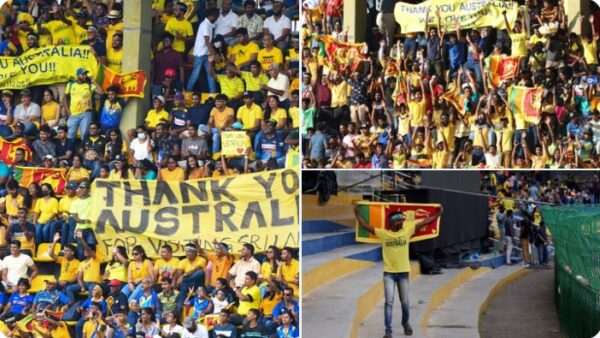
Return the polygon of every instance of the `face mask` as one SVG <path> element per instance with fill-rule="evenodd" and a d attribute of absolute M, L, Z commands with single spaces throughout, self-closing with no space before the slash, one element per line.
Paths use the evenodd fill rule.
<path fill-rule="evenodd" d="M 144 133 L 138 133 L 137 137 L 142 140 L 146 139 L 146 134 Z"/>
<path fill-rule="evenodd" d="M 41 194 L 39 194 L 43 197 L 48 196 L 49 192 L 47 191 L 41 191 Z"/>

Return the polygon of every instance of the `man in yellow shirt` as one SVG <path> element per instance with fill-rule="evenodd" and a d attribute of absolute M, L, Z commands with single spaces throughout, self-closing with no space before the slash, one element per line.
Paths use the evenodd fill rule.
<path fill-rule="evenodd" d="M 193 33 L 193 29 L 191 23 L 185 19 L 185 15 L 187 10 L 187 6 L 185 4 L 179 3 L 173 7 L 173 16 L 167 22 L 165 28 L 165 32 L 172 34 L 175 38 L 172 47 L 174 50 L 180 53 L 184 53 L 186 49 L 186 44 L 191 43 L 194 37 Z"/>
<path fill-rule="evenodd" d="M 246 28 L 241 27 L 236 30 L 236 37 L 238 42 L 233 46 L 229 48 L 228 55 L 229 61 L 235 64 L 239 68 L 244 71 L 248 71 L 251 63 L 256 60 L 259 50 L 259 46 L 255 43 L 250 41 L 248 37 L 248 32 Z"/>
<path fill-rule="evenodd" d="M 220 84 L 221 88 L 221 93 L 227 96 L 228 100 L 228 106 L 232 107 L 235 109 L 242 104 L 239 103 L 241 99 L 245 90 L 244 81 L 243 83 L 242 79 L 236 76 L 236 66 L 232 63 L 228 63 L 226 67 L 226 74 L 216 74 L 212 62 L 211 62 L 209 66 L 209 75 L 214 78 Z"/>
<path fill-rule="evenodd" d="M 181 260 L 176 271 L 176 276 L 174 279 L 179 290 L 189 290 L 192 286 L 194 289 L 200 286 L 204 286 L 206 275 L 204 270 L 206 266 L 206 260 L 198 255 L 198 253 L 196 245 L 192 243 L 185 244 L 185 258 Z M 179 295 L 177 299 L 178 306 L 182 306 L 187 293 L 182 291 Z"/>
<path fill-rule="evenodd" d="M 255 61 L 250 64 L 250 71 L 241 71 L 236 68 L 237 74 L 241 76 L 245 83 L 246 87 L 246 91 L 254 93 L 254 102 L 260 106 L 264 101 L 264 94 L 261 89 L 262 85 L 266 85 L 270 79 L 267 75 L 262 69 L 260 62 Z"/>
<path fill-rule="evenodd" d="M 594 21 L 594 16 L 590 14 L 589 21 L 591 25 L 592 33 L 591 37 L 587 34 L 582 34 L 582 44 L 584 51 L 584 57 L 590 71 L 595 71 L 598 64 L 598 49 L 597 44 L 600 37 L 595 30 Z M 579 19 L 582 23 L 582 27 L 583 25 L 583 16 L 580 16 Z M 583 31 L 583 26 L 581 30 Z"/>
<path fill-rule="evenodd" d="M 391 213 L 388 217 L 389 230 L 385 228 L 375 228 L 365 220 L 359 212 L 357 204 L 353 204 L 354 213 L 360 225 L 370 233 L 375 235 L 382 242 L 382 251 L 384 268 L 385 320 L 385 337 L 391 337 L 392 333 L 392 314 L 394 298 L 394 289 L 398 287 L 402 310 L 402 323 L 405 335 L 412 335 L 412 328 L 408 322 L 409 316 L 409 307 L 408 288 L 410 268 L 409 253 L 409 247 L 410 239 L 414 233 L 433 221 L 440 217 L 443 211 L 442 207 L 434 214 L 427 218 L 420 220 L 408 221 L 402 212 L 397 212 Z"/>
<path fill-rule="evenodd" d="M 61 239 L 61 235 L 57 233 L 54 235 L 54 239 L 48 250 L 48 254 L 54 261 L 60 265 L 60 274 L 58 280 L 60 287 L 63 288 L 70 284 L 77 283 L 77 273 L 79 269 L 80 261 L 74 257 L 76 249 L 74 245 L 70 244 L 66 244 L 63 248 L 64 256 L 59 256 L 54 253 L 55 246 L 57 242 Z M 65 234 L 64 236 L 66 237 L 69 235 Z"/>
<path fill-rule="evenodd" d="M 122 18 L 121 12 L 113 9 L 105 16 L 109 19 L 109 23 L 103 28 L 106 32 L 106 48 L 108 51 L 113 40 L 113 36 L 118 33 L 123 33 L 124 25 Z"/>
<path fill-rule="evenodd" d="M 51 10 L 52 19 L 42 25 L 38 25 L 39 34 L 50 34 L 51 36 L 53 45 L 74 45 L 78 43 L 73 28 L 73 23 L 65 17 L 64 9 L 56 3 L 53 3 Z"/>
<path fill-rule="evenodd" d="M 245 316 L 252 309 L 258 309 L 261 301 L 261 297 L 260 288 L 256 285 L 258 277 L 257 273 L 253 271 L 248 271 L 245 275 L 245 282 L 243 288 L 237 287 L 235 290 L 236 295 L 239 300 L 239 304 L 237 312 L 237 316 L 234 315 L 232 315 L 231 320 L 232 324 L 237 325 L 238 321 L 239 322 L 237 317 L 240 316 Z"/>
<path fill-rule="evenodd" d="M 84 256 L 84 247 L 89 245 L 91 246 L 95 246 L 97 242 L 94 233 L 95 226 L 91 219 L 92 208 L 93 208 L 91 195 L 90 194 L 90 183 L 87 181 L 82 181 L 78 187 L 78 193 L 79 199 L 72 203 L 70 211 L 71 217 L 69 220 L 69 234 L 75 234 L 78 230 L 82 234 L 78 237 L 74 235 L 77 243 L 77 257 L 82 260 Z M 82 246 L 82 242 L 86 242 L 86 246 Z"/>
<path fill-rule="evenodd" d="M 68 234 L 69 229 L 67 220 L 69 215 L 70 209 L 72 202 L 78 199 L 76 191 L 78 184 L 75 182 L 68 182 L 65 188 L 66 195 L 60 199 L 58 207 L 58 212 L 56 220 L 51 222 L 50 235 L 54 234 L 60 229 L 62 234 L 65 234 L 62 237 L 61 242 L 62 248 L 70 241 L 69 236 L 72 236 L 74 234 Z"/>
<path fill-rule="evenodd" d="M 173 252 L 172 248 L 169 244 L 165 244 L 161 246 L 160 253 L 161 258 L 157 260 L 154 264 L 154 269 L 156 273 L 158 283 L 162 283 L 163 279 L 168 278 L 172 280 L 174 285 L 175 280 L 173 278 L 176 271 L 180 262 L 179 258 L 173 257 Z"/>
<path fill-rule="evenodd" d="M 278 268 L 277 275 L 277 281 L 287 288 L 291 288 L 294 290 L 294 294 L 299 294 L 299 261 L 294 258 L 292 250 L 290 247 L 284 247 L 281 252 L 281 263 Z"/>
<path fill-rule="evenodd" d="M 220 148 L 220 132 L 225 129 L 232 125 L 234 121 L 234 110 L 231 108 L 226 106 L 227 102 L 227 96 L 223 94 L 218 94 L 215 98 L 215 107 L 211 110 L 207 126 L 207 130 L 212 134 L 213 139 L 212 150 L 212 154 L 219 152 Z"/>
<path fill-rule="evenodd" d="M 116 73 L 122 73 L 123 49 L 123 37 L 122 33 L 117 33 L 113 35 L 112 40 L 111 46 L 107 49 L 106 53 L 107 67 Z"/>
<path fill-rule="evenodd" d="M 283 55 L 282 51 L 278 48 L 274 46 L 272 34 L 267 34 L 263 36 L 263 42 L 264 48 L 258 52 L 257 59 L 261 65 L 263 70 L 268 71 L 271 64 L 275 63 L 283 65 Z"/>
<path fill-rule="evenodd" d="M 79 129 L 82 138 L 86 133 L 93 118 L 92 113 L 94 109 L 92 102 L 94 94 L 105 95 L 104 91 L 94 78 L 90 78 L 88 69 L 83 68 L 79 68 L 76 73 L 77 79 L 68 83 L 65 88 L 64 103 L 65 109 L 68 116 L 67 124 L 68 130 L 68 138 L 75 141 Z"/>
<path fill-rule="evenodd" d="M 153 97 L 153 105 L 154 109 L 151 109 L 147 114 L 145 121 L 145 126 L 150 133 L 155 130 L 157 126 L 161 123 L 169 123 L 170 116 L 168 112 L 164 108 L 165 100 L 163 96 L 159 95 Z"/>
<path fill-rule="evenodd" d="M 244 127 L 244 129 L 249 135 L 257 133 L 260 129 L 261 125 L 261 121 L 264 117 L 264 113 L 261 107 L 254 103 L 254 94 L 248 91 L 244 93 L 244 104 L 238 109 L 237 114 L 237 121 L 241 123 Z"/>

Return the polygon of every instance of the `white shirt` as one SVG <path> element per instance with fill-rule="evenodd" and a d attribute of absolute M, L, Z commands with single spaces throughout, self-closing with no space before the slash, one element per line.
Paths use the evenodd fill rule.
<path fill-rule="evenodd" d="M 29 118 L 33 116 L 38 118 L 41 116 L 41 112 L 40 107 L 37 103 L 33 102 L 31 102 L 29 106 L 25 107 L 22 103 L 16 106 L 14 110 L 14 117 L 20 121 L 28 121 Z"/>
<path fill-rule="evenodd" d="M 501 161 L 502 157 L 501 153 L 497 153 L 494 155 L 488 152 L 489 153 L 485 153 L 486 166 L 489 168 L 497 168 L 501 167 Z"/>
<path fill-rule="evenodd" d="M 280 18 L 276 20 L 274 15 L 267 18 L 264 22 L 263 27 L 267 29 L 274 37 L 275 40 L 282 36 L 284 29 L 291 29 L 291 20 L 286 16 L 282 14 Z"/>
<path fill-rule="evenodd" d="M 224 35 L 229 33 L 237 27 L 238 16 L 231 9 L 228 14 L 225 16 L 221 13 L 214 25 L 215 25 L 214 35 Z"/>
<path fill-rule="evenodd" d="M 279 73 L 277 77 L 278 78 L 270 78 L 267 84 L 267 86 L 278 90 L 283 90 L 285 91 L 283 95 L 278 95 L 278 97 L 280 101 L 284 101 L 288 99 L 289 93 L 289 87 L 290 85 L 288 77 L 281 73 Z M 277 95 L 274 93 L 269 91 L 267 95 Z"/>
<path fill-rule="evenodd" d="M 212 300 L 214 307 L 213 313 L 216 314 L 218 314 L 229 305 L 228 301 L 225 299 L 222 301 L 220 301 L 217 297 L 213 297 Z"/>
<path fill-rule="evenodd" d="M 136 161 L 140 161 L 144 159 L 148 159 L 148 160 L 152 161 L 152 156 L 151 151 L 148 151 L 148 142 L 153 142 L 150 140 L 146 139 L 146 142 L 142 143 L 139 139 L 140 138 L 136 138 L 130 142 L 130 150 L 131 148 L 134 152 L 134 158 Z"/>
<path fill-rule="evenodd" d="M 183 332 L 181 335 L 182 338 L 209 338 L 208 332 L 205 326 L 198 324 L 196 324 L 196 331 L 193 333 L 189 332 L 188 330 L 184 328 Z"/>
<path fill-rule="evenodd" d="M 208 36 L 211 42 L 213 38 L 214 24 L 212 23 L 206 18 L 199 26 L 195 41 L 193 53 L 194 56 L 204 56 L 209 54 L 209 49 L 205 42 L 205 37 Z"/>
<path fill-rule="evenodd" d="M 185 330 L 183 327 L 183 326 L 176 324 L 174 327 L 170 328 L 172 327 L 168 324 L 164 324 L 166 325 L 163 325 L 162 329 L 165 333 L 169 334 L 173 333 L 177 333 L 181 335 Z"/>
<path fill-rule="evenodd" d="M 19 256 L 15 257 L 11 255 L 5 257 L 3 261 L 3 267 L 8 269 L 7 277 L 8 281 L 14 285 L 17 285 L 19 278 L 28 278 L 27 272 L 29 267 L 33 266 L 34 263 L 30 256 L 21 253 Z"/>
<path fill-rule="evenodd" d="M 252 271 L 258 274 L 260 273 L 261 265 L 253 256 L 248 262 L 243 259 L 238 260 L 231 268 L 228 273 L 235 276 L 235 283 L 236 287 L 244 287 L 245 276 L 247 272 Z"/>

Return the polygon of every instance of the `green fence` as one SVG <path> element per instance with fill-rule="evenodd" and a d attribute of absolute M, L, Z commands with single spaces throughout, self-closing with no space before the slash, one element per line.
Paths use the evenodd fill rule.
<path fill-rule="evenodd" d="M 551 232 L 555 248 L 555 298 L 562 332 L 572 338 L 589 338 L 595 336 L 600 330 L 600 207 L 566 206 L 568 207 L 542 207 L 543 218 Z"/>

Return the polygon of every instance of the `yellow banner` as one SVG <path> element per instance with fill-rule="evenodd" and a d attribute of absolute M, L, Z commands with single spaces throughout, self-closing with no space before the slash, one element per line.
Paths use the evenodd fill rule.
<path fill-rule="evenodd" d="M 395 5 L 394 14 L 396 20 L 401 27 L 402 33 L 408 33 L 421 32 L 425 31 L 425 21 L 427 8 L 429 8 L 428 26 L 432 26 L 437 25 L 436 11 L 439 7 L 441 22 L 441 30 L 453 31 L 456 30 L 455 20 L 459 20 L 461 29 L 465 29 L 489 26 L 501 29 L 505 29 L 505 24 L 502 12 L 506 9 L 509 22 L 512 28 L 517 18 L 519 3 L 506 1 L 478 0 L 430 0 L 416 5 L 400 2 Z"/>
<path fill-rule="evenodd" d="M 31 49 L 17 57 L 0 57 L 0 89 L 23 89 L 31 86 L 48 85 L 59 83 L 64 83 L 76 78 L 76 71 L 80 68 L 84 68 L 90 72 L 90 76 L 94 76 L 97 72 L 98 65 L 95 57 L 90 51 L 90 46 L 51 46 L 42 48 Z"/>
<path fill-rule="evenodd" d="M 226 156 L 240 156 L 244 155 L 247 147 L 248 137 L 245 131 L 226 131 L 221 133 L 221 140 L 222 154 Z"/>
<path fill-rule="evenodd" d="M 158 257 L 162 244 L 171 244 L 176 255 L 183 255 L 183 245 L 194 239 L 199 239 L 200 245 L 207 250 L 213 250 L 213 239 L 233 245 L 234 250 L 240 249 L 243 243 L 252 243 L 258 252 L 272 245 L 297 247 L 299 243 L 299 175 L 297 170 L 285 169 L 214 179 L 206 179 L 181 182 L 166 182 L 127 180 L 116 181 L 104 180 L 95 180 L 92 187 L 93 209 L 92 216 L 101 255 L 109 256 L 113 246 L 124 245 L 129 251 L 136 245 L 142 245 L 150 257 Z"/>

